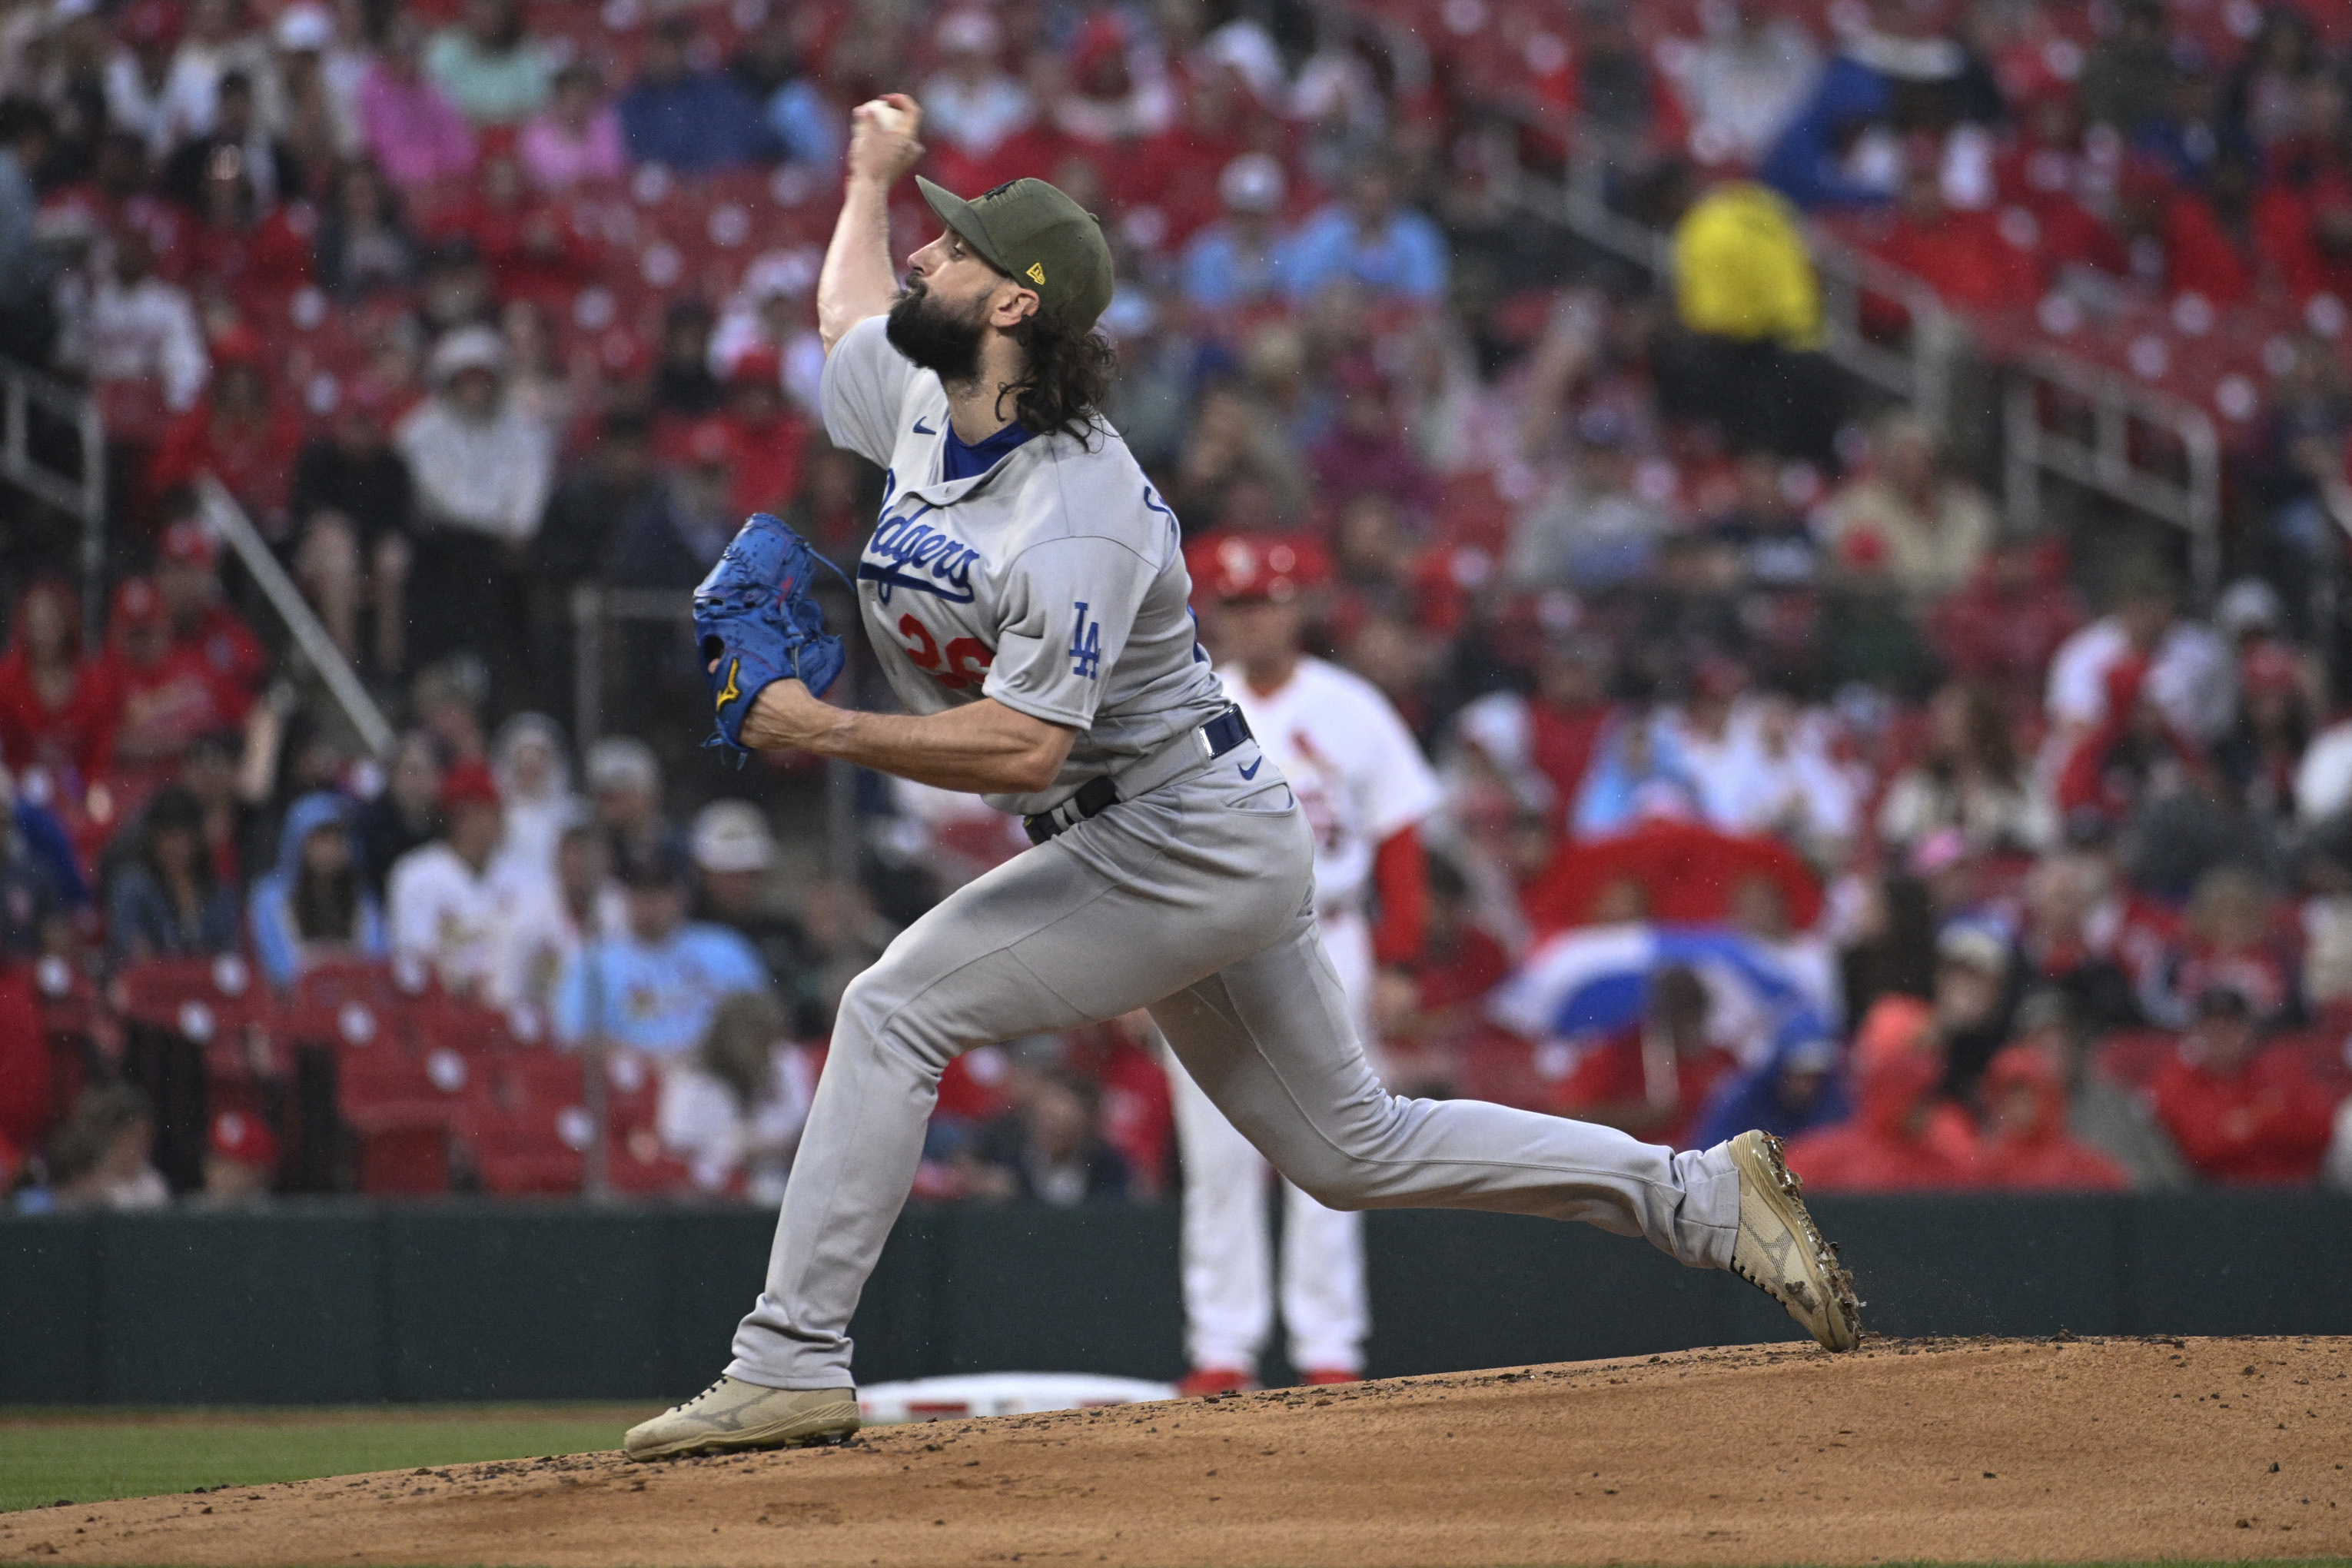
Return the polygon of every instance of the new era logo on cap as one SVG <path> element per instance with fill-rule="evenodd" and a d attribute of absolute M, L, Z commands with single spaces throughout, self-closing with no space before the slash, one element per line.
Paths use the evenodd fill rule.
<path fill-rule="evenodd" d="M 923 196 L 939 216 L 1000 272 L 1033 286 L 1038 293 L 1040 316 L 1082 331 L 1091 329 L 1109 302 L 1113 289 L 1111 255 L 1097 220 L 1062 191 L 1042 180 L 1023 177 L 996 187 L 970 202 L 919 176 L 917 182 Z"/>

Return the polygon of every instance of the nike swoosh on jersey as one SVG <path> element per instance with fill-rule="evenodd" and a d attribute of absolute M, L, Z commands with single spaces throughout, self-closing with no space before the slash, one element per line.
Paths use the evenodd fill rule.
<path fill-rule="evenodd" d="M 1252 780 L 1262 766 L 1265 760 L 1262 756 L 1244 768 L 1236 769 L 1244 780 Z"/>
<path fill-rule="evenodd" d="M 913 425 L 913 433 L 924 435 L 937 434 L 935 430 L 919 418 Z"/>

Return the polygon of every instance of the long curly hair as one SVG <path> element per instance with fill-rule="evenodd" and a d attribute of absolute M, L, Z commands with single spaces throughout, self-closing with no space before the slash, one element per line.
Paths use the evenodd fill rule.
<path fill-rule="evenodd" d="M 1116 353 L 1108 339 L 1093 329 L 1076 332 L 1034 316 L 1014 333 L 1024 353 L 1026 374 L 1004 389 L 1014 400 L 1014 419 L 1034 436 L 1065 431 L 1087 441 L 1102 412 L 1116 366 Z"/>

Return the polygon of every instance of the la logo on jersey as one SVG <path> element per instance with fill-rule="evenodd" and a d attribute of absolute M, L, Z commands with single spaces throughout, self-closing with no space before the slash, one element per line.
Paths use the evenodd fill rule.
<path fill-rule="evenodd" d="M 1101 626 L 1098 620 L 1088 620 L 1088 603 L 1080 601 L 1074 604 L 1076 615 L 1071 644 L 1067 651 L 1073 661 L 1073 674 L 1092 680 L 1098 679 L 1102 655 L 1100 641 Z"/>
<path fill-rule="evenodd" d="M 860 558 L 857 578 L 877 583 L 878 602 L 887 606 L 896 589 L 903 588 L 927 594 L 953 604 L 971 604 L 975 596 L 971 577 L 973 568 L 982 563 L 979 551 L 920 519 L 934 509 L 925 502 L 908 513 L 884 516 Z"/>

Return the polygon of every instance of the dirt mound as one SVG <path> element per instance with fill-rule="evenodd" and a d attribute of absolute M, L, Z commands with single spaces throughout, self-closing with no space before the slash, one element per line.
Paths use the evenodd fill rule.
<path fill-rule="evenodd" d="M 392 1563 L 687 1564 L 1370 1564 L 1859 1563 L 1880 1558 L 1967 1560 L 2305 1557 L 2352 1551 L 2352 1340 L 1876 1341 L 1843 1359 L 1799 1347 L 1760 1347 L 1034 1416 L 875 1429 L 849 1447 L 639 1467 L 607 1453 L 325 1480 L 0 1515 L 0 1560 L 198 1564 Z"/>

